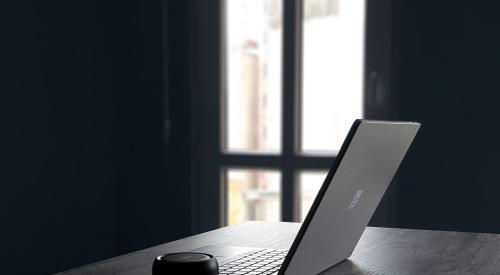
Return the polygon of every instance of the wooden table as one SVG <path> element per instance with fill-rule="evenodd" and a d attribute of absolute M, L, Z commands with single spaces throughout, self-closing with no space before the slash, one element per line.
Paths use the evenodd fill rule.
<path fill-rule="evenodd" d="M 368 227 L 364 233 L 352 256 L 347 260 L 331 268 L 322 274 L 500 274 L 500 235 L 489 234 L 436 231 Z M 258 247 L 268 247 L 284 249 L 289 248 L 300 226 L 296 223 L 282 223 L 248 222 L 242 224 L 223 228 L 154 247 L 99 262 L 64 272 L 59 274 L 71 275 L 80 274 L 100 274 L 147 275 L 151 274 L 151 266 L 154 259 L 157 255 L 178 251 L 188 251 L 202 246 L 218 244 L 224 245 Z"/>

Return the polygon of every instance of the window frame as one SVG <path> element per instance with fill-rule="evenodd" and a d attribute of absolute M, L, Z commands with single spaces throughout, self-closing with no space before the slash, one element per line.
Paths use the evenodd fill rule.
<path fill-rule="evenodd" d="M 225 0 L 213 0 L 209 1 L 197 1 L 192 7 L 194 11 L 191 24 L 191 44 L 199 46 L 194 49 L 190 59 L 192 78 L 191 105 L 192 109 L 191 126 L 191 137 L 193 154 L 191 184 L 191 209 L 193 233 L 203 232 L 226 225 L 226 190 L 225 181 L 225 168 L 252 169 L 261 168 L 281 171 L 281 221 L 294 222 L 299 221 L 300 215 L 297 188 L 297 179 L 299 171 L 318 170 L 328 170 L 336 156 L 303 154 L 299 152 L 300 139 L 300 111 L 302 68 L 302 14 L 303 0 L 283 0 L 283 26 L 282 117 L 281 152 L 277 154 L 250 154 L 234 152 L 226 153 L 223 149 L 225 134 L 224 124 L 225 112 L 225 43 L 224 23 Z M 373 1 L 366 1 L 364 87 L 364 113 L 366 118 L 381 119 L 391 119 L 394 114 L 395 105 L 391 102 L 392 78 L 392 68 L 394 61 L 392 20 L 393 16 L 393 0 L 382 0 L 381 3 Z M 386 207 L 383 217 L 390 216 Z"/>

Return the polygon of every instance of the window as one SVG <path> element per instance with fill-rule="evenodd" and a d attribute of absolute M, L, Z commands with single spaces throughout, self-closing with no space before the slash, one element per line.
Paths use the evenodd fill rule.
<path fill-rule="evenodd" d="M 299 217 L 298 217 L 301 222 L 304 220 L 323 182 L 327 175 L 328 171 L 302 171 L 299 175 L 298 181 L 299 187 Z"/>
<path fill-rule="evenodd" d="M 226 139 L 225 152 L 279 153 L 281 149 L 281 133 L 280 129 L 281 117 L 282 41 L 282 4 L 280 0 L 235 0 L 226 2 L 225 53 L 226 84 L 225 101 L 225 130 Z"/>
<path fill-rule="evenodd" d="M 279 221 L 281 214 L 280 192 L 281 186 L 280 171 L 249 169 L 226 169 L 226 176 L 227 188 L 226 199 L 228 207 L 226 214 L 228 224 L 235 224 L 243 221 L 256 220 Z"/>
<path fill-rule="evenodd" d="M 360 0 L 304 0 L 302 69 L 302 96 L 300 104 L 302 109 L 300 141 L 301 150 L 306 153 L 317 154 L 321 153 L 326 154 L 336 153 L 342 144 L 345 134 L 349 129 L 354 118 L 361 118 L 363 114 L 363 86 L 364 16 L 365 12 L 364 1 Z"/>
<path fill-rule="evenodd" d="M 248 157 L 251 161 L 250 154 L 264 158 L 274 156 L 276 160 L 283 159 L 282 165 L 277 165 L 272 172 L 250 166 L 243 169 L 222 168 L 226 175 L 224 185 L 226 210 L 224 214 L 226 223 L 231 224 L 247 220 L 280 220 L 283 197 L 280 186 L 300 184 L 300 188 L 289 187 L 293 197 L 283 214 L 294 220 L 303 220 L 326 174 L 301 172 L 304 167 L 282 167 L 299 158 L 305 161 L 314 161 L 315 157 L 333 156 L 340 146 L 353 120 L 362 116 L 362 108 L 364 25 L 364 2 L 359 0 L 303 0 L 301 29 L 303 49 L 298 44 L 294 46 L 303 60 L 296 59 L 292 66 L 302 68 L 302 87 L 294 87 L 294 91 L 283 91 L 282 78 L 285 73 L 282 57 L 288 45 L 283 43 L 284 9 L 282 0 L 225 0 L 225 86 L 222 117 L 223 125 L 222 154 L 240 154 L 240 158 Z M 286 112 L 284 116 L 298 118 L 292 121 L 293 127 L 300 131 L 296 134 L 282 133 L 283 116 L 282 107 L 283 97 L 295 97 L 300 107 Z M 294 175 L 290 181 L 290 176 L 284 178 L 289 182 L 280 182 L 281 172 Z M 286 148 L 283 143 L 298 144 L 297 148 Z M 261 166 L 260 161 L 255 160 L 254 167 Z M 315 168 L 326 168 L 323 164 Z"/>
<path fill-rule="evenodd" d="M 375 115 L 388 102 L 390 53 L 390 17 L 387 13 L 388 0 L 382 0 L 375 8 L 365 5 L 365 0 L 220 0 L 220 7 L 202 3 L 199 13 L 202 31 L 200 41 L 202 48 L 198 63 L 200 79 L 198 96 L 200 103 L 193 108 L 199 111 L 196 130 L 198 144 L 195 186 L 196 194 L 195 220 L 199 231 L 248 220 L 303 221 L 354 119 L 359 118 L 388 118 Z M 221 38 L 211 44 L 214 35 Z M 214 24 L 219 19 L 220 25 Z"/>

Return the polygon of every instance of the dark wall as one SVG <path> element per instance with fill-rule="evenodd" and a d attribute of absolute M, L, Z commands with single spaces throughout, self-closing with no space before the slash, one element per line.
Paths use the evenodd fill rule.
<path fill-rule="evenodd" d="M 497 32 L 500 28 L 499 3 L 492 1 L 477 2 L 444 0 L 430 3 L 419 1 L 399 1 L 399 90 L 399 119 L 421 121 L 423 126 L 406 161 L 401 169 L 399 185 L 398 218 L 401 226 L 416 228 L 434 228 L 448 230 L 479 231 L 500 233 L 500 219 L 498 219 L 500 186 L 499 164 L 500 148 L 500 133 L 499 114 L 500 90 L 498 74 L 500 66 L 500 37 Z"/>
<path fill-rule="evenodd" d="M 190 232 L 189 170 L 190 166 L 190 90 L 188 25 L 188 1 L 166 1 L 165 6 L 159 1 L 146 1 L 130 0 L 116 2 L 114 17 L 114 53 L 113 57 L 114 75 L 113 97 L 116 109 L 114 123 L 115 129 L 113 142 L 118 196 L 118 252 L 123 253 L 147 247 L 185 236 Z M 164 49 L 169 53 L 165 58 Z"/>
<path fill-rule="evenodd" d="M 115 255 L 115 201 L 112 168 L 112 94 L 111 63 L 112 43 L 109 34 L 111 30 L 111 3 L 92 1 L 5 1 L 0 4 L 1 48 L 0 54 L 1 130 L 0 156 L 1 160 L 0 185 L 0 227 L 2 274 L 45 274 Z M 30 264 L 21 264 L 20 260 L 31 254 Z"/>
<path fill-rule="evenodd" d="M 188 20 L 186 1 L 168 1 L 170 16 L 165 16 L 162 1 L 89 1 L 5 1 L 0 4 L 1 47 L 0 54 L 1 130 L 0 155 L 2 167 L 0 174 L 0 229 L 2 274 L 48 274 L 179 238 L 189 233 L 189 135 L 189 64 L 182 62 L 188 54 L 186 29 Z M 35 255 L 29 264 L 22 264 L 20 260 L 30 254 Z M 167 117 L 171 125 L 169 133 L 165 133 L 164 125 Z M 178 81 L 166 82 L 168 74 Z M 163 49 L 167 42 L 172 44 L 171 49 Z M 173 36 L 164 41 L 171 28 Z M 171 58 L 164 50 L 175 51 Z M 172 21 L 167 29 L 163 21 Z"/>

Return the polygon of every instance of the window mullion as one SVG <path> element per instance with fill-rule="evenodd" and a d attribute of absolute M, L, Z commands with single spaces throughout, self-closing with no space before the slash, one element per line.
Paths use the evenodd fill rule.
<path fill-rule="evenodd" d="M 296 202 L 295 198 L 296 196 L 294 180 L 293 160 L 296 154 L 298 141 L 298 107 L 298 97 L 301 87 L 301 68 L 302 22 L 302 0 L 287 0 L 283 2 L 284 7 L 283 36 L 283 100 L 282 151 L 284 162 L 282 174 L 282 221 L 294 221 L 294 211 Z"/>

